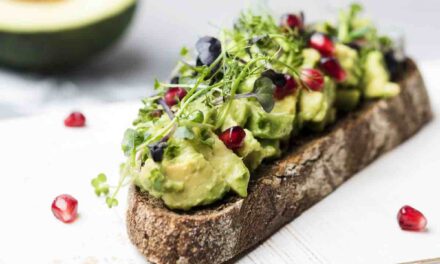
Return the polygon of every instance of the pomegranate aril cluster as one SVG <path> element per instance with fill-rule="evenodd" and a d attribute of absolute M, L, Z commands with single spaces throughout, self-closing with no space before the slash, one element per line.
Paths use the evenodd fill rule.
<path fill-rule="evenodd" d="M 320 62 L 320 68 L 328 75 L 334 79 L 338 82 L 342 82 L 346 79 L 347 75 L 345 70 L 341 66 L 338 60 L 334 57 L 335 47 L 334 43 L 330 37 L 322 33 L 316 32 L 310 37 L 309 44 L 310 47 L 316 50 L 321 54 L 322 58 Z"/>

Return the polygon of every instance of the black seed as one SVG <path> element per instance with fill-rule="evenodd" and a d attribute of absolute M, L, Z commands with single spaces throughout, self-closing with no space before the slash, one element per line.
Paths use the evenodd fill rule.
<path fill-rule="evenodd" d="M 156 162 L 161 162 L 163 159 L 164 151 L 167 146 L 167 143 L 162 141 L 154 144 L 148 145 L 152 159 Z"/>

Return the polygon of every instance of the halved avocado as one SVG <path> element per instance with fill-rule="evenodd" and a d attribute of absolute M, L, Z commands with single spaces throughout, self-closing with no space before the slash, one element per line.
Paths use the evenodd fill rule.
<path fill-rule="evenodd" d="M 130 23 L 136 8 L 137 0 L 1 0 L 0 5 L 0 64 L 20 69 L 36 71 L 58 71 L 77 66 L 112 45 L 122 34 Z"/>

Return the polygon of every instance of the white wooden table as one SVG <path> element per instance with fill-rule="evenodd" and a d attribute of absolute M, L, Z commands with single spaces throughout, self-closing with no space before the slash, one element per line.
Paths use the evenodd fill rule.
<path fill-rule="evenodd" d="M 120 150 L 120 142 L 123 132 L 130 124 L 140 104 L 136 102 L 86 108 L 82 109 L 88 119 L 88 126 L 84 129 L 66 129 L 61 122 L 68 111 L 50 112 L 37 116 L 0 122 L 0 263 L 82 263 L 86 264 L 109 263 L 145 263 L 144 259 L 129 242 L 125 231 L 124 216 L 126 205 L 124 191 L 120 196 L 120 206 L 114 210 L 107 209 L 103 200 L 95 197 L 89 181 L 100 172 L 105 172 L 115 183 L 119 164 L 124 159 Z M 357 175 L 328 197 L 281 230 L 239 262 L 248 264 L 263 263 L 392 263 L 440 257 L 440 169 L 440 121 L 436 119 L 416 136 Z M 62 193 L 70 193 L 79 200 L 79 219 L 71 225 L 64 225 L 53 217 L 50 208 L 53 198 Z M 424 212 L 428 220 L 428 231 L 423 233 L 404 232 L 399 229 L 396 219 L 397 210 L 404 204 L 410 204 Z M 440 96 L 440 62 L 423 63 L 423 70 L 426 76 L 436 114 L 439 114 Z"/>

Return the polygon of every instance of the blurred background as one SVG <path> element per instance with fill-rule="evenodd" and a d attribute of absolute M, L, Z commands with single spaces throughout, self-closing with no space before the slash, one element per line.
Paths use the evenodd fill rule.
<path fill-rule="evenodd" d="M 192 0 L 181 1 L 177 0 L 140 0 L 134 21 L 122 40 L 114 47 L 87 64 L 71 72 L 55 75 L 47 75 L 16 72 L 0 67 L 0 119 L 39 114 L 48 111 L 70 111 L 92 104 L 96 105 L 122 101 L 137 100 L 151 92 L 155 78 L 166 80 L 175 64 L 182 46 L 192 47 L 199 37 L 208 34 L 217 34 L 219 27 L 231 26 L 239 11 L 253 3 L 261 1 L 213 0 L 208 1 Z M 358 2 L 363 4 L 367 13 L 385 31 L 401 32 L 406 35 L 407 53 L 418 61 L 431 61 L 440 59 L 440 1 L 436 0 L 368 0 Z M 339 0 L 309 0 L 305 1 L 267 0 L 267 4 L 275 15 L 291 11 L 304 10 L 308 22 L 320 19 L 335 17 L 339 8 L 348 6 L 351 1 Z"/>

